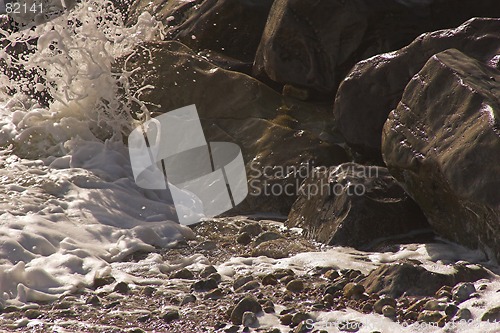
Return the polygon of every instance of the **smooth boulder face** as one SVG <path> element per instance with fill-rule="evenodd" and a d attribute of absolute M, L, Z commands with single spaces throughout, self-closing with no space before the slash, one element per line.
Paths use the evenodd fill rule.
<path fill-rule="evenodd" d="M 360 44 L 367 26 L 366 18 L 363 12 L 364 4 L 359 0 L 346 1 L 336 0 L 275 0 L 257 52 L 254 67 L 254 74 L 258 76 L 265 76 L 278 83 L 294 85 L 311 88 L 321 92 L 331 92 L 341 79 L 336 69 L 347 61 Z"/>
<path fill-rule="evenodd" d="M 500 19 L 482 19 L 473 19 L 454 29 L 438 31 L 422 35 L 405 48 L 395 52 L 379 55 L 360 62 L 355 66 L 340 86 L 336 96 L 334 107 L 334 114 L 336 127 L 342 134 L 349 145 L 366 159 L 381 162 L 380 148 L 382 128 L 389 114 L 397 105 L 400 100 L 406 86 L 413 76 L 420 71 L 430 57 L 435 54 L 451 48 L 455 48 L 493 68 L 498 68 L 500 59 L 497 55 L 500 54 Z M 496 7 L 491 7 L 494 12 Z"/>
<path fill-rule="evenodd" d="M 416 204 L 405 193 L 385 167 L 365 166 L 352 163 L 346 163 L 327 170 L 318 168 L 302 183 L 300 196 L 294 204 L 288 217 L 287 226 L 304 228 L 306 236 L 330 245 L 350 246 L 362 250 L 371 249 L 382 238 L 388 238 L 418 230 L 424 230 L 429 228 L 425 218 Z"/>
<path fill-rule="evenodd" d="M 500 258 L 500 160 L 500 72 L 454 49 L 450 49 L 431 57 L 425 66 L 409 83 L 398 106 L 390 115 L 383 129 L 382 150 L 384 160 L 394 177 L 402 183 L 405 189 L 421 207 L 436 232 L 452 240 L 473 248 L 480 247 Z"/>
<path fill-rule="evenodd" d="M 141 52 L 127 59 L 123 59 L 116 65 L 129 70 L 136 70 L 131 77 L 131 84 L 140 87 L 149 85 L 149 89 L 143 89 L 137 98 L 148 103 L 147 107 L 153 116 L 192 104 L 196 105 L 207 141 L 214 142 L 218 141 L 235 143 L 240 146 L 247 169 L 249 181 L 249 194 L 246 201 L 241 205 L 241 211 L 279 212 L 287 215 L 296 195 L 296 183 L 300 184 L 301 178 L 296 178 L 294 174 L 285 173 L 291 167 L 299 167 L 313 161 L 321 165 L 331 165 L 345 162 L 348 158 L 344 150 L 334 142 L 334 138 L 329 133 L 332 123 L 326 107 L 319 105 L 308 104 L 288 99 L 251 77 L 244 74 L 222 69 L 201 58 L 193 51 L 180 43 L 171 41 L 143 45 L 148 51 Z M 286 184 L 290 184 L 288 195 L 282 190 Z M 265 190 L 274 185 L 274 192 Z"/>

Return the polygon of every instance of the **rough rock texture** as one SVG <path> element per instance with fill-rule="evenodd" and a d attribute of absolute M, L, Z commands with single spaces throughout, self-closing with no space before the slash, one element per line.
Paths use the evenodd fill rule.
<path fill-rule="evenodd" d="M 414 198 L 428 218 L 430 223 L 439 234 L 465 245 L 491 249 L 496 257 L 500 257 L 500 156 L 500 72 L 456 50 L 451 49 L 433 56 L 424 67 L 409 83 L 398 106 L 390 115 L 384 127 L 382 145 L 384 159 L 390 171 L 403 185 L 408 193 Z"/>
<path fill-rule="evenodd" d="M 456 48 L 469 56 L 473 57 L 494 68 L 500 67 L 498 54 L 500 54 L 500 19 L 482 19 L 473 19 L 454 29 L 438 31 L 422 35 L 405 48 L 395 52 L 379 55 L 360 62 L 355 66 L 339 87 L 334 106 L 334 115 L 337 129 L 342 133 L 349 145 L 366 158 L 376 161 L 381 161 L 380 148 L 382 127 L 390 111 L 396 107 L 402 96 L 404 89 L 410 80 L 425 64 L 430 57 L 435 54 L 450 48 Z"/>
<path fill-rule="evenodd" d="M 132 76 L 132 81 L 139 86 L 152 85 L 155 89 L 145 89 L 139 98 L 152 104 L 147 107 L 154 115 L 192 104 L 196 104 L 207 141 L 221 141 L 234 142 L 241 147 L 244 160 L 248 166 L 247 174 L 252 181 L 249 185 L 250 194 L 241 209 L 245 211 L 269 211 L 287 214 L 295 198 L 296 188 L 302 179 L 299 175 L 286 173 L 286 167 L 299 167 L 313 160 L 320 165 L 334 165 L 347 161 L 347 155 L 341 147 L 333 143 L 333 138 L 329 133 L 332 123 L 326 107 L 319 105 L 307 104 L 286 98 L 249 76 L 219 68 L 199 57 L 191 50 L 177 41 L 146 45 L 151 53 L 140 53 L 128 59 L 124 66 L 129 70 L 140 68 Z M 290 184 L 291 195 L 284 195 L 281 190 L 285 184 Z M 277 184 L 274 193 L 264 190 L 273 184 Z M 124 59 L 116 66 L 123 66 Z M 292 146 L 294 153 L 289 153 Z"/>
<path fill-rule="evenodd" d="M 401 297 L 404 293 L 408 296 L 432 296 L 443 286 L 453 286 L 460 282 L 474 282 L 480 279 L 489 277 L 489 273 L 484 268 L 474 265 L 469 266 L 458 264 L 449 267 L 451 271 L 449 274 L 444 274 L 432 272 L 419 265 L 407 262 L 393 264 L 385 264 L 374 270 L 361 282 L 368 293 L 379 293 L 379 295 L 386 295 L 396 298 Z"/>
<path fill-rule="evenodd" d="M 381 53 L 396 50 L 406 45 L 422 33 L 439 29 L 456 27 L 468 19 L 478 16 L 497 17 L 500 13 L 500 7 L 497 0 L 478 1 L 474 0 L 442 0 L 420 1 L 380 0 L 375 1 L 367 0 L 275 0 L 255 60 L 254 73 L 259 77 L 266 77 L 283 84 L 290 84 L 329 94 L 335 91 L 339 83 L 356 62 Z"/>
<path fill-rule="evenodd" d="M 358 0 L 351 1 L 329 0 L 275 0 L 256 56 L 254 71 L 257 75 L 265 74 L 273 81 L 314 88 L 319 91 L 326 92 L 332 91 L 340 79 L 336 68 L 341 66 L 357 48 L 361 42 L 367 26 L 366 18 L 363 12 L 363 2 Z"/>
<path fill-rule="evenodd" d="M 425 218 L 419 208 L 397 183 L 385 167 L 364 166 L 353 163 L 345 163 L 329 170 L 323 169 L 316 169 L 302 185 L 299 197 L 292 207 L 286 224 L 290 227 L 300 227 L 305 229 L 305 234 L 309 237 L 331 245 L 341 245 L 350 246 L 360 249 L 367 249 L 374 245 L 374 241 L 378 238 L 395 236 L 417 230 L 429 228 Z"/>
<path fill-rule="evenodd" d="M 139 14 L 146 10 L 153 14 L 168 27 L 166 38 L 180 41 L 194 50 L 202 52 L 203 56 L 212 62 L 224 68 L 236 70 L 241 72 L 250 73 L 256 53 L 267 19 L 273 0 L 267 0 L 252 1 L 246 0 L 205 0 L 185 1 L 175 0 L 173 1 L 135 1 L 131 10 L 133 14 L 129 20 L 129 24 L 134 22 Z"/>

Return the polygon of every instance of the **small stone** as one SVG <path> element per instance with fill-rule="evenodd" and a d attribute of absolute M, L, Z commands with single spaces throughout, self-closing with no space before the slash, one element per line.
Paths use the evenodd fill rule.
<path fill-rule="evenodd" d="M 234 333 L 238 332 L 239 328 L 238 326 L 233 325 L 231 326 L 230 327 L 225 329 L 224 332 L 227 333 Z"/>
<path fill-rule="evenodd" d="M 417 301 L 410 306 L 409 306 L 407 310 L 411 312 L 411 311 L 420 312 L 425 304 L 428 300 L 429 299 L 421 299 Z"/>
<path fill-rule="evenodd" d="M 172 311 L 169 311 L 162 316 L 162 318 L 165 322 L 169 323 L 176 320 L 180 319 L 180 317 L 179 312 L 175 310 L 170 310 Z"/>
<path fill-rule="evenodd" d="M 250 281 L 242 286 L 235 291 L 237 292 L 243 292 L 257 289 L 260 287 L 260 283 L 258 281 L 252 280 L 254 281 Z"/>
<path fill-rule="evenodd" d="M 256 325 L 257 319 L 256 314 L 250 311 L 246 311 L 248 312 L 244 312 L 242 318 L 242 325 L 246 327 L 250 327 L 254 326 L 255 323 Z"/>
<path fill-rule="evenodd" d="M 490 309 L 483 314 L 481 318 L 481 321 L 498 322 L 500 322 L 500 307 L 497 307 Z"/>
<path fill-rule="evenodd" d="M 216 268 L 213 266 L 206 266 L 200 273 L 200 277 L 202 278 L 206 278 L 210 275 L 217 272 Z"/>
<path fill-rule="evenodd" d="M 466 282 L 468 283 L 460 283 L 455 286 L 452 290 L 452 295 L 454 300 L 460 303 L 470 298 L 472 294 L 476 292 L 476 288 L 475 288 L 474 284 L 470 283 Z"/>
<path fill-rule="evenodd" d="M 373 307 L 374 311 L 377 313 L 382 314 L 382 308 L 387 305 L 388 305 L 394 308 L 396 307 L 396 301 L 394 298 L 390 297 L 383 297 L 376 301 Z"/>
<path fill-rule="evenodd" d="M 245 232 L 239 234 L 236 240 L 237 242 L 238 243 L 242 245 L 246 245 L 250 243 L 252 240 L 252 239 L 249 233 Z"/>
<path fill-rule="evenodd" d="M 237 277 L 233 283 L 233 290 L 236 290 L 240 288 L 247 283 L 254 280 L 254 277 L 251 275 L 247 275 L 245 276 Z"/>
<path fill-rule="evenodd" d="M 285 285 L 294 280 L 296 278 L 293 276 L 286 276 L 280 279 L 281 284 L 282 282 Z"/>
<path fill-rule="evenodd" d="M 423 308 L 426 310 L 435 311 L 444 311 L 446 308 L 448 304 L 444 302 L 440 302 L 437 300 L 430 300 L 425 303 Z"/>
<path fill-rule="evenodd" d="M 442 317 L 441 313 L 437 311 L 429 311 L 425 310 L 418 315 L 417 320 L 421 322 L 430 323 L 437 323 Z"/>
<path fill-rule="evenodd" d="M 362 323 L 352 320 L 348 320 L 350 321 L 344 321 L 339 323 L 338 327 L 340 331 L 353 332 L 357 332 L 363 325 Z"/>
<path fill-rule="evenodd" d="M 220 288 L 216 288 L 216 289 L 206 294 L 204 298 L 207 299 L 215 300 L 220 299 L 224 297 L 224 295 L 221 289 Z"/>
<path fill-rule="evenodd" d="M 466 308 L 461 308 L 463 309 L 459 309 L 455 317 L 457 321 L 464 320 L 468 320 L 472 319 L 472 314 L 470 310 Z"/>
<path fill-rule="evenodd" d="M 148 296 L 148 297 L 153 296 L 156 290 L 154 287 L 150 286 L 146 286 L 142 291 L 143 295 Z"/>
<path fill-rule="evenodd" d="M 24 312 L 24 316 L 29 319 L 35 319 L 41 316 L 41 312 L 39 310 L 35 309 L 29 309 Z"/>
<path fill-rule="evenodd" d="M 251 236 L 257 236 L 262 233 L 262 228 L 259 223 L 250 223 L 240 228 L 239 233 L 240 231 L 240 234 L 244 233 L 248 233 Z"/>
<path fill-rule="evenodd" d="M 192 280 L 195 278 L 193 273 L 189 270 L 185 268 L 184 268 L 180 270 L 179 270 L 171 275 L 170 278 L 173 279 L 183 279 Z"/>
<path fill-rule="evenodd" d="M 445 309 L 445 314 L 450 318 L 454 317 L 457 313 L 459 309 L 456 305 L 452 304 L 448 304 Z"/>
<path fill-rule="evenodd" d="M 301 321 L 303 322 L 300 322 L 293 332 L 296 333 L 301 333 L 310 332 L 312 328 L 312 324 L 305 321 Z"/>
<path fill-rule="evenodd" d="M 295 276 L 295 273 L 290 269 L 277 269 L 277 270 L 273 272 L 273 273 L 278 280 L 279 278 L 279 280 L 287 276 Z"/>
<path fill-rule="evenodd" d="M 183 299 L 180 304 L 181 306 L 187 304 L 196 302 L 197 298 L 192 294 L 187 294 Z"/>
<path fill-rule="evenodd" d="M 195 290 L 193 291 L 202 292 L 209 291 L 214 289 L 218 287 L 218 282 L 213 279 L 208 279 L 204 280 L 200 280 L 193 283 L 192 288 Z"/>
<path fill-rule="evenodd" d="M 213 273 L 208 276 L 208 279 L 212 279 L 216 281 L 218 283 L 220 283 L 222 280 L 222 276 L 218 273 Z"/>
<path fill-rule="evenodd" d="M 262 307 L 261 306 L 256 299 L 251 296 L 246 296 L 238 303 L 232 311 L 230 316 L 232 324 L 239 325 L 242 323 L 242 318 L 244 313 L 249 311 L 256 314 L 262 311 Z"/>
<path fill-rule="evenodd" d="M 93 289 L 96 289 L 101 287 L 107 285 L 114 283 L 116 281 L 114 277 L 110 276 L 105 276 L 107 277 L 98 277 L 94 278 L 93 285 Z"/>
<path fill-rule="evenodd" d="M 151 315 L 149 314 L 144 314 L 146 315 L 142 315 L 137 318 L 137 321 L 141 322 L 145 322 L 149 320 L 151 317 Z"/>
<path fill-rule="evenodd" d="M 299 279 L 295 279 L 287 283 L 286 288 L 288 290 L 292 292 L 298 293 L 304 290 L 305 286 L 303 281 Z"/>
<path fill-rule="evenodd" d="M 275 311 L 274 307 L 268 306 L 264 306 L 263 309 L 264 312 L 267 313 L 275 313 Z"/>
<path fill-rule="evenodd" d="M 280 323 L 283 325 L 290 325 L 292 322 L 293 315 L 289 314 L 286 314 L 280 317 Z"/>
<path fill-rule="evenodd" d="M 306 313 L 302 312 L 297 312 L 299 313 L 294 314 L 292 318 L 292 324 L 297 325 L 303 321 L 310 319 L 310 315 Z"/>
<path fill-rule="evenodd" d="M 395 308 L 389 305 L 386 305 L 382 308 L 382 312 L 383 316 L 390 318 L 395 318 L 396 314 L 396 312 Z"/>
<path fill-rule="evenodd" d="M 416 321 L 418 317 L 419 314 L 417 312 L 413 311 L 408 311 L 403 315 L 404 320 L 409 321 Z"/>
<path fill-rule="evenodd" d="M 87 304 L 91 305 L 96 306 L 101 304 L 100 300 L 97 295 L 93 295 L 88 298 L 87 297 L 86 304 Z"/>
<path fill-rule="evenodd" d="M 345 285 L 343 289 L 344 296 L 347 298 L 352 298 L 353 296 L 357 296 L 363 294 L 365 290 L 365 289 L 361 284 L 353 283 L 349 283 Z"/>
<path fill-rule="evenodd" d="M 217 243 L 213 241 L 204 241 L 196 246 L 195 249 L 196 250 L 200 250 L 211 251 L 217 249 Z"/>
<path fill-rule="evenodd" d="M 276 285 L 278 284 L 278 280 L 274 274 L 267 274 L 267 275 L 263 277 L 262 281 L 262 285 Z"/>
<path fill-rule="evenodd" d="M 67 309 L 71 308 L 72 304 L 70 302 L 66 301 L 61 301 L 61 302 L 54 304 L 53 309 Z M 0 311 L 1 309 L 1 304 L 0 306 Z"/>
<path fill-rule="evenodd" d="M 127 283 L 126 283 L 122 281 L 122 282 L 117 283 L 113 289 L 114 292 L 117 292 L 122 294 L 126 294 L 128 293 L 130 289 Z"/>
<path fill-rule="evenodd" d="M 282 333 L 280 329 L 278 328 L 273 328 L 275 329 L 271 329 L 266 332 L 267 333 Z"/>
<path fill-rule="evenodd" d="M 333 269 L 331 269 L 326 272 L 325 271 L 324 277 L 328 279 L 333 281 L 334 280 L 340 276 L 340 275 L 337 270 Z"/>
<path fill-rule="evenodd" d="M 323 296 L 322 301 L 323 303 L 328 305 L 330 306 L 334 304 L 334 298 L 332 294 L 327 294 Z"/>
<path fill-rule="evenodd" d="M 275 232 L 269 231 L 260 234 L 255 241 L 255 245 L 258 245 L 264 242 L 279 239 L 284 237 L 280 234 Z"/>
<path fill-rule="evenodd" d="M 128 333 L 144 333 L 145 331 L 140 328 L 136 327 L 135 328 L 131 328 L 126 330 L 125 332 Z"/>

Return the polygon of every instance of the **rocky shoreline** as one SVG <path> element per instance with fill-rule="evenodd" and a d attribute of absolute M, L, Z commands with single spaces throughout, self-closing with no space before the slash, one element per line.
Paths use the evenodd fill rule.
<path fill-rule="evenodd" d="M 392 263 L 377 264 L 373 270 L 348 269 L 333 265 L 311 267 L 305 271 L 270 266 L 268 271 L 252 262 L 257 258 L 261 261 L 288 258 L 300 253 L 321 253 L 333 248 L 321 244 L 304 240 L 299 229 L 288 229 L 281 222 L 264 219 L 238 217 L 203 222 L 193 228 L 197 235 L 196 239 L 178 244 L 175 248 L 154 253 L 136 253 L 123 262 L 143 262 L 144 271 L 131 271 L 140 283 L 119 281 L 110 276 L 95 278 L 93 286 L 49 304 L 31 304 L 20 308 L 12 306 L 3 308 L 0 321 L 3 332 L 24 332 L 28 329 L 32 332 L 60 331 L 69 332 L 270 332 L 330 332 L 334 327 L 343 332 L 365 331 L 371 320 L 324 320 L 321 315 L 335 312 L 356 311 L 361 314 L 372 315 L 406 326 L 439 327 L 456 324 L 479 325 L 500 320 L 500 307 L 485 308 L 483 298 L 486 291 L 500 294 L 500 284 L 492 284 L 496 275 L 482 265 L 461 262 L 445 265 L 455 273 L 441 274 L 428 272 L 418 260 L 398 260 Z M 224 267 L 224 263 L 238 258 L 247 266 L 246 270 L 232 271 Z M 347 249 L 361 262 L 370 261 L 369 254 Z M 470 304 L 481 311 L 481 318 L 473 317 Z"/>

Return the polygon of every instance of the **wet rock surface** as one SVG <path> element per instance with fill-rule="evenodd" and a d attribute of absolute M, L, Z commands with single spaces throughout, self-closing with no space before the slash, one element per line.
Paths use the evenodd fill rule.
<path fill-rule="evenodd" d="M 357 63 L 340 86 L 336 96 L 334 107 L 334 114 L 336 126 L 351 147 L 362 155 L 361 159 L 382 162 L 380 150 L 382 129 L 389 114 L 398 104 L 408 83 L 414 75 L 418 73 L 433 55 L 451 48 L 457 49 L 470 57 L 474 58 L 493 68 L 500 68 L 496 57 L 500 48 L 500 19 L 477 18 L 467 22 L 457 28 L 427 33 L 418 37 L 408 46 L 393 52 L 376 56 L 372 58 Z"/>
<path fill-rule="evenodd" d="M 413 231 L 421 231 L 430 230 L 425 217 L 418 207 L 399 185 L 386 168 L 374 166 L 365 166 L 353 163 L 346 163 L 331 169 L 318 169 L 301 185 L 301 195 L 293 205 L 287 221 L 287 226 L 304 228 L 306 236 L 327 244 L 350 246 L 360 249 L 369 249 L 374 246 L 379 238 L 396 236 Z"/>
<path fill-rule="evenodd" d="M 390 115 L 384 127 L 382 146 L 385 161 L 390 171 L 420 206 L 434 229 L 441 235 L 470 247 L 490 248 L 496 257 L 500 257 L 500 242 L 497 236 L 500 232 L 500 194 L 498 190 L 500 170 L 500 133 L 498 127 L 500 108 L 500 71 L 484 64 L 455 49 L 451 49 L 431 57 L 422 70 L 410 81 L 398 106 Z"/>

